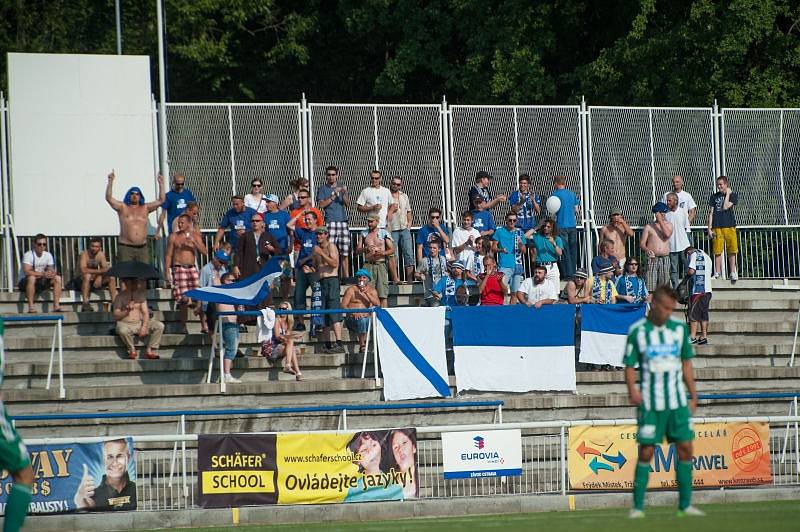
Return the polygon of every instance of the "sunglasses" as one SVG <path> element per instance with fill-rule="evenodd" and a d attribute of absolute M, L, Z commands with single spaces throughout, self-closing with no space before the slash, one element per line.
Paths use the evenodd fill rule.
<path fill-rule="evenodd" d="M 374 176 L 370 178 L 372 179 L 370 180 L 379 180 L 382 178 L 378 176 Z"/>
<path fill-rule="evenodd" d="M 639 266 L 639 263 L 633 262 L 629 262 L 628 265 L 633 266 Z"/>
<path fill-rule="evenodd" d="M 255 187 L 260 187 L 258 188 L 262 187 L 262 184 L 260 183 L 254 183 L 250 186 Z"/>
<path fill-rule="evenodd" d="M 288 307 L 282 306 L 278 308 L 281 310 L 285 310 L 283 311 L 289 310 Z"/>
<path fill-rule="evenodd" d="M 402 186 L 402 183 L 394 182 L 391 184 L 394 186 Z"/>
<path fill-rule="evenodd" d="M 438 215 L 431 215 L 430 218 L 433 219 L 439 219 L 442 217 Z"/>
<path fill-rule="evenodd" d="M 338 174 L 336 173 L 328 173 L 325 175 L 330 176 L 335 176 Z"/>
<path fill-rule="evenodd" d="M 263 220 L 259 218 L 255 218 L 251 219 L 251 222 L 255 223 L 256 222 L 263 222 Z"/>
<path fill-rule="evenodd" d="M 299 195 L 298 198 L 301 199 L 306 199 L 310 197 L 311 196 L 305 195 Z"/>
<path fill-rule="evenodd" d="M 36 242 L 35 245 L 38 246 L 43 247 L 47 247 L 47 243 L 45 242 Z"/>
<path fill-rule="evenodd" d="M 517 218 L 507 218 L 506 221 L 509 222 L 516 222 L 517 220 Z"/>

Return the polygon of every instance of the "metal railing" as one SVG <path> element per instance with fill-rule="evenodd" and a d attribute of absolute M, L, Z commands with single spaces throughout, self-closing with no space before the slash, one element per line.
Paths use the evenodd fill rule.
<path fill-rule="evenodd" d="M 52 377 L 55 353 L 57 348 L 58 354 L 59 398 L 64 399 L 66 395 L 64 381 L 62 324 L 64 319 L 64 315 L 51 315 L 27 316 L 24 315 L 20 316 L 4 316 L 3 321 L 8 324 L 13 323 L 21 323 L 55 321 L 51 345 L 51 349 L 45 389 L 50 390 Z M 3 357 L 5 360 L 5 353 Z"/>
<path fill-rule="evenodd" d="M 567 431 L 570 427 L 636 425 L 635 419 L 556 421 L 416 427 L 420 491 L 420 498 L 425 499 L 510 495 L 565 494 L 569 491 L 567 439 Z M 194 447 L 198 434 L 179 434 L 173 435 L 131 436 L 136 446 L 138 511 L 198 508 L 197 451 Z M 443 475 L 443 461 L 440 434 L 448 432 L 497 430 L 502 429 L 519 429 L 523 431 L 522 444 L 522 475 L 518 477 L 498 477 L 444 480 Z M 693 418 L 694 426 L 708 423 L 761 422 L 770 424 L 770 448 L 773 486 L 800 486 L 800 445 L 796 432 L 792 434 L 785 424 L 795 424 L 800 420 L 799 416 L 753 416 L 749 417 L 719 417 Z M 27 440 L 27 444 L 92 443 L 108 440 L 111 436 L 78 438 L 44 438 Z M 152 449 L 156 444 L 173 444 L 173 449 Z M 177 444 L 183 445 L 181 461 L 177 459 Z M 181 479 L 180 485 L 175 484 L 176 477 Z"/>

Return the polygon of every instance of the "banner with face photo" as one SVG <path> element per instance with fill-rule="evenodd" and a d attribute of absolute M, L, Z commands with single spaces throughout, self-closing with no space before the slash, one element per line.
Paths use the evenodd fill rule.
<path fill-rule="evenodd" d="M 78 510 L 93 511 L 135 510 L 137 506 L 136 487 L 136 473 L 133 440 L 129 437 L 97 443 L 72 443 L 53 445 L 32 445 L 27 448 L 34 474 L 33 495 L 29 510 L 31 514 L 61 513 Z M 0 513 L 4 514 L 12 483 L 12 476 L 4 470 L 0 479 Z"/>
<path fill-rule="evenodd" d="M 201 505 L 206 508 L 236 506 L 252 504 L 310 504 L 414 499 L 419 497 L 416 432 L 413 428 L 341 433 L 286 433 L 255 435 L 200 435 L 198 449 L 198 459 Z"/>

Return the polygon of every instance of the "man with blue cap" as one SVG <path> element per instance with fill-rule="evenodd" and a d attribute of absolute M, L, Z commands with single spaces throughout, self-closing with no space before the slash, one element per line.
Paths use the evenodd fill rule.
<path fill-rule="evenodd" d="M 372 274 L 367 270 L 362 268 L 355 272 L 355 276 L 357 284 L 349 286 L 342 299 L 342 308 L 349 309 L 353 309 L 379 307 L 381 302 L 376 289 L 369 284 L 372 279 Z M 369 329 L 370 313 L 348 313 L 344 323 L 350 331 L 357 334 L 359 342 L 359 353 L 363 354 L 366 353 L 366 343 L 367 333 Z"/>
<path fill-rule="evenodd" d="M 652 292 L 660 286 L 670 284 L 670 238 L 673 232 L 673 226 L 666 218 L 666 213 L 670 210 L 664 202 L 658 202 L 651 208 L 655 219 L 644 227 L 640 240 L 640 249 L 644 251 L 648 258 L 648 265 L 646 279 L 647 288 Z"/>
<path fill-rule="evenodd" d="M 165 199 L 164 180 L 162 175 L 158 175 L 159 199 L 146 204 L 144 196 L 139 187 L 131 187 L 126 193 L 122 202 L 112 196 L 112 190 L 116 172 L 112 171 L 108 176 L 105 198 L 109 204 L 118 214 L 120 225 L 120 234 L 118 242 L 117 262 L 134 261 L 149 263 L 150 257 L 147 238 L 148 234 L 148 215 L 162 205 Z"/>

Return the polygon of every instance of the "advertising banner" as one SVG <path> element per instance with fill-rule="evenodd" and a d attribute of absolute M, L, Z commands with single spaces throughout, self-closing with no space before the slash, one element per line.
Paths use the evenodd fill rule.
<path fill-rule="evenodd" d="M 767 423 L 710 423 L 694 426 L 695 438 L 693 442 L 693 484 L 697 487 L 717 487 L 769 484 L 773 481 L 770 464 L 769 427 Z M 577 427 L 569 429 L 568 456 L 568 467 L 571 490 L 631 490 L 638 451 L 636 440 L 637 427 L 633 425 L 621 425 L 613 427 Z M 678 459 L 675 445 L 663 444 L 655 447 L 648 487 L 653 488 L 669 488 L 676 487 L 675 469 Z"/>
<path fill-rule="evenodd" d="M 34 514 L 59 513 L 77 510 L 96 511 L 125 510 L 135 510 L 137 506 L 135 457 L 132 438 L 87 444 L 32 445 L 28 449 L 35 478 L 32 488 L 33 495 L 28 512 Z M 8 471 L 3 471 L 0 480 L 0 513 L 5 514 L 5 508 L 12 485 L 12 478 Z"/>
<path fill-rule="evenodd" d="M 519 429 L 506 430 L 471 431 L 442 433 L 442 442 L 444 474 L 445 479 L 511 476 L 520 476 L 522 472 L 521 433 Z"/>
<path fill-rule="evenodd" d="M 274 504 L 309 504 L 413 499 L 419 497 L 416 432 L 413 428 L 347 433 L 286 433 L 255 435 L 234 434 L 228 435 L 200 435 L 198 443 L 198 461 L 201 504 L 205 508 Z"/>

